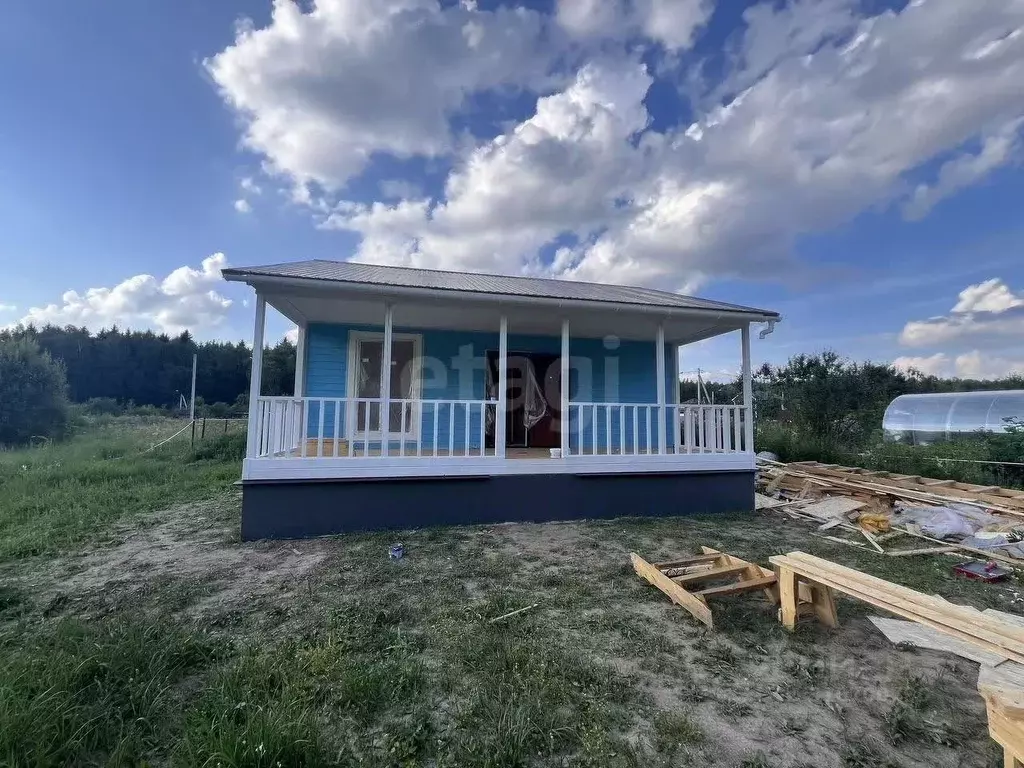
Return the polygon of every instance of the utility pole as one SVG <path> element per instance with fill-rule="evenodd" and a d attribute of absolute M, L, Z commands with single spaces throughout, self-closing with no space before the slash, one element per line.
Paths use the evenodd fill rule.
<path fill-rule="evenodd" d="M 191 387 L 190 412 L 191 428 L 191 440 L 193 447 L 195 440 L 195 409 L 196 389 L 197 367 L 197 354 L 193 354 L 192 368 Z"/>

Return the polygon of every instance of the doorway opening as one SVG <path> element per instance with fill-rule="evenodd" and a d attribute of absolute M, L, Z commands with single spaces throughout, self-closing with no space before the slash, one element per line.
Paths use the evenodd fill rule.
<path fill-rule="evenodd" d="M 508 353 L 506 365 L 507 378 L 506 447 L 541 448 L 558 448 L 561 443 L 560 425 L 561 407 L 561 357 L 557 354 L 517 351 Z M 487 392 L 489 397 L 497 398 L 498 368 L 498 351 L 491 350 L 486 353 Z M 492 423 L 488 430 L 487 438 L 490 447 L 494 446 L 495 432 Z"/>

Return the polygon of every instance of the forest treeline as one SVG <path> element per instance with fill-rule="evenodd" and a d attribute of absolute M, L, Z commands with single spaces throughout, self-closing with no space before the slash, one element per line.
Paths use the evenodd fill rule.
<path fill-rule="evenodd" d="M 55 360 L 62 362 L 67 375 L 68 395 L 73 402 L 82 403 L 98 399 L 112 399 L 120 402 L 174 409 L 190 392 L 193 353 L 198 355 L 197 378 L 197 401 L 241 406 L 247 401 L 252 350 L 243 342 L 196 341 L 188 332 L 173 336 L 146 331 L 125 331 L 115 328 L 93 333 L 84 328 L 46 326 L 42 328 L 27 327 L 0 332 L 0 341 L 30 339 Z M 265 350 L 262 389 L 264 395 L 291 394 L 294 382 L 295 346 L 286 339 Z"/>

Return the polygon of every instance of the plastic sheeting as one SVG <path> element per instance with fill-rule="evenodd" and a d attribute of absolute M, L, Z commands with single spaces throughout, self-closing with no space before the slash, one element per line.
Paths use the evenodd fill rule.
<path fill-rule="evenodd" d="M 898 397 L 890 403 L 884 415 L 883 426 L 886 440 L 917 445 L 933 443 L 979 432 L 1004 432 L 1011 419 L 1024 424 L 1024 390 L 1000 390 L 971 392 L 906 395 Z"/>

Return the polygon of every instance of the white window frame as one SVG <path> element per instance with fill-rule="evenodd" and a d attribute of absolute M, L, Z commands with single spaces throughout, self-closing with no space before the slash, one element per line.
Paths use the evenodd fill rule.
<path fill-rule="evenodd" d="M 382 430 L 371 431 L 367 433 L 359 429 L 360 425 L 356 423 L 358 410 L 355 402 L 358 398 L 357 373 L 359 362 L 358 355 L 359 343 L 365 341 L 379 341 L 383 345 L 385 333 L 376 331 L 349 331 L 346 392 L 349 403 L 346 421 L 347 427 L 346 432 L 349 440 L 383 440 Z M 392 332 L 392 341 L 412 341 L 414 346 L 413 365 L 413 375 L 411 399 L 419 401 L 422 395 L 422 351 L 423 339 L 422 334 Z M 403 434 L 394 427 L 400 427 L 400 420 L 396 423 L 390 424 L 389 439 L 404 438 L 408 440 L 419 440 L 421 404 L 416 402 L 411 409 L 411 424 L 407 424 L 407 431 Z"/>

